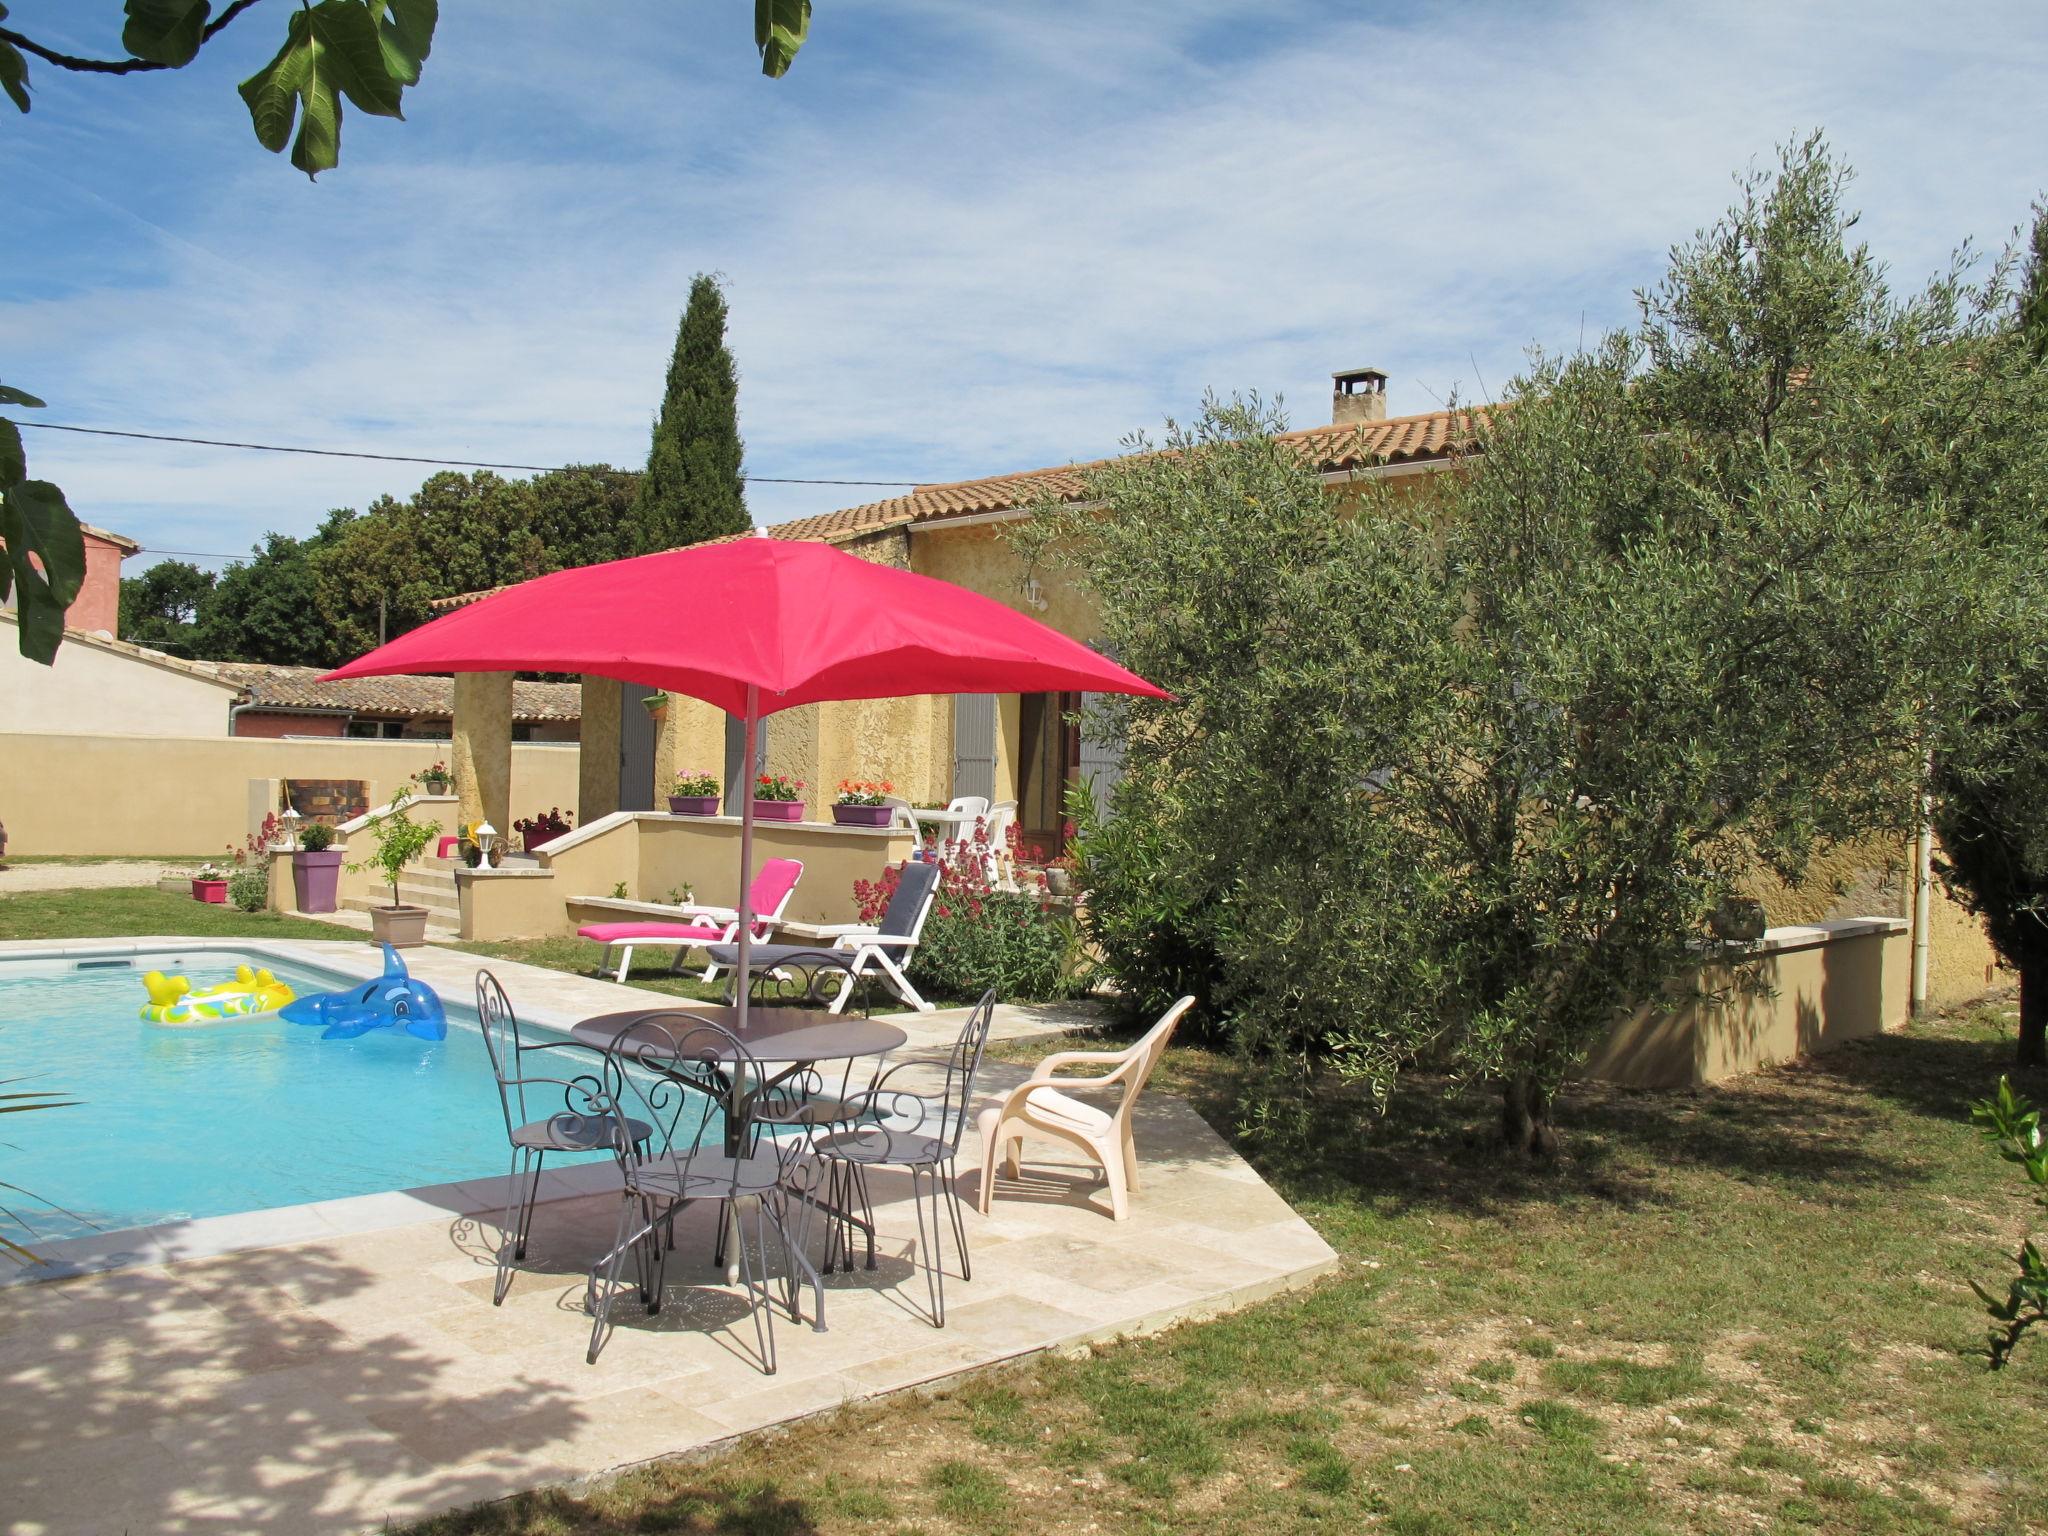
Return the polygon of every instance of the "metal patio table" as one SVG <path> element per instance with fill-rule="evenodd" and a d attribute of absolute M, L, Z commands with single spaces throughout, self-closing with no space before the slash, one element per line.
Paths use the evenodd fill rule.
<path fill-rule="evenodd" d="M 724 1117 L 724 1152 L 731 1157 L 742 1157 L 755 1107 L 761 1095 L 829 1061 L 847 1064 L 842 1087 L 849 1087 L 854 1062 L 866 1057 L 881 1057 L 907 1043 L 909 1037 L 900 1027 L 870 1018 L 855 1018 L 790 1007 L 749 1007 L 743 1017 L 739 1007 L 635 1008 L 594 1016 L 573 1025 L 570 1038 L 605 1052 L 641 1022 L 683 1018 L 710 1021 L 733 1033 L 766 1072 L 778 1068 L 766 1081 L 750 1085 L 734 1081 Z M 874 1234 L 870 1223 L 802 1189 L 788 1191 L 825 1215 L 854 1225 L 872 1241 Z M 794 1255 L 817 1287 L 822 1283 L 808 1255 L 799 1251 Z M 659 1066 L 659 1062 L 642 1058 L 645 1065 Z"/>

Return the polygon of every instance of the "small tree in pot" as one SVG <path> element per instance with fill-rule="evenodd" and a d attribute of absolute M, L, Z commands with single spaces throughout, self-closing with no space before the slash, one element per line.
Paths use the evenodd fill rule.
<path fill-rule="evenodd" d="M 392 888 L 391 906 L 371 908 L 373 939 L 399 948 L 423 945 L 427 908 L 400 903 L 398 892 L 399 882 L 407 865 L 420 855 L 440 833 L 439 823 L 412 822 L 407 810 L 409 795 L 402 790 L 392 803 L 389 813 L 371 827 L 376 849 L 369 859 L 349 866 L 351 873 L 375 869 Z"/>

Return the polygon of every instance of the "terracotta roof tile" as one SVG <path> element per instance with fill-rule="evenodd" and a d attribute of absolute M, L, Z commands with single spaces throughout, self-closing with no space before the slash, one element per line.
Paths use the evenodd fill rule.
<path fill-rule="evenodd" d="M 771 537 L 839 543 L 888 529 L 1021 508 L 1045 497 L 1069 502 L 1085 497 L 1088 475 L 1116 461 L 1107 459 L 1014 474 L 919 486 L 907 495 L 772 526 L 766 530 Z M 1485 412 L 1437 412 L 1360 423 L 1299 429 L 1278 435 L 1277 442 L 1297 447 L 1319 472 L 1339 472 L 1395 463 L 1447 458 L 1483 424 Z"/>
<path fill-rule="evenodd" d="M 453 710 L 453 679 L 435 676 L 392 676 L 321 682 L 322 668 L 221 662 L 210 664 L 219 675 L 242 686 L 257 709 L 344 710 L 364 714 L 410 718 L 450 717 Z M 580 721 L 581 690 L 578 684 L 514 681 L 513 719 L 521 722 Z"/>
<path fill-rule="evenodd" d="M 1071 502 L 1086 496 L 1087 475 L 1116 461 L 1107 459 L 979 479 L 922 485 L 902 496 L 794 520 L 759 530 L 774 538 L 842 544 L 882 531 L 1025 507 L 1045 497 Z M 1439 411 L 1358 423 L 1299 429 L 1278 435 L 1275 441 L 1297 447 L 1318 472 L 1331 473 L 1405 462 L 1448 459 L 1484 425 L 1487 412 L 1479 410 L 1455 412 Z M 451 610 L 489 595 L 495 588 L 438 601 L 434 607 Z M 752 536 L 752 532 L 727 536 L 711 543 Z"/>

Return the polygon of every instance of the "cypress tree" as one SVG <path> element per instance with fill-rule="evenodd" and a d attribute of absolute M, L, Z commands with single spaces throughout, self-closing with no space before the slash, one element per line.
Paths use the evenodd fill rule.
<path fill-rule="evenodd" d="M 737 371 L 725 343 L 726 301 L 716 278 L 701 273 L 693 279 L 688 303 L 680 322 L 667 376 L 665 395 L 653 428 L 650 454 L 634 500 L 633 513 L 639 552 L 654 552 L 746 530 L 752 525 L 744 504 L 743 446 L 737 426 Z"/>

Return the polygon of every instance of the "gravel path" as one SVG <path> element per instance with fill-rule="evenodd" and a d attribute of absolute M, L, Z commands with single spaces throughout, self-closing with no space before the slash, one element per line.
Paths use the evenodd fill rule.
<path fill-rule="evenodd" d="M 190 860 L 183 864 L 161 861 L 119 861 L 93 864 L 59 864 L 29 863 L 0 865 L 0 896 L 48 890 L 152 886 L 168 868 L 183 871 L 192 867 Z"/>

